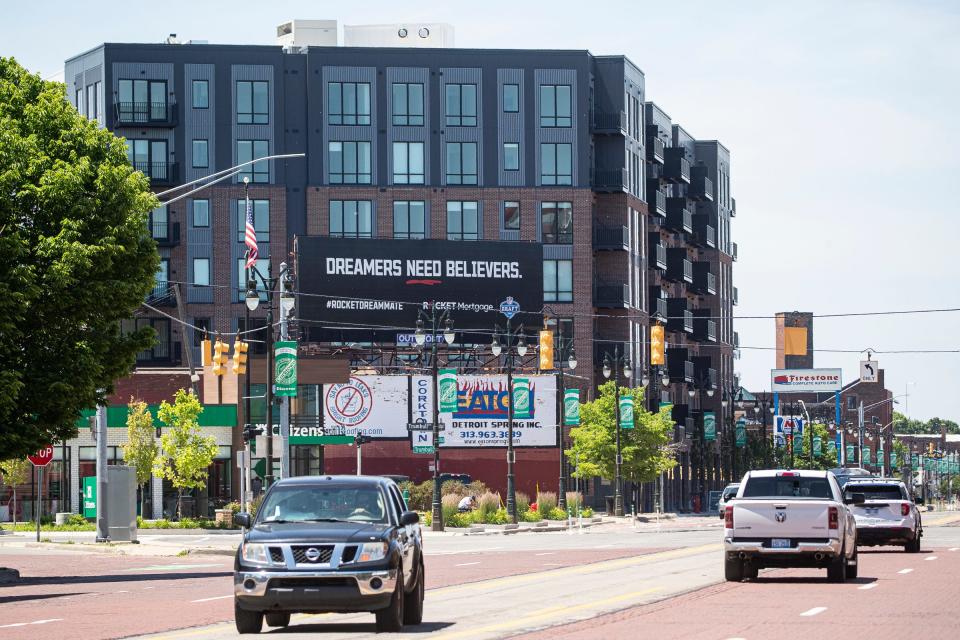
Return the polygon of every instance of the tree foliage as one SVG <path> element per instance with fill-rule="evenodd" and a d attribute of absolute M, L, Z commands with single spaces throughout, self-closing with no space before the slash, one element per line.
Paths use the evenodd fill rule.
<path fill-rule="evenodd" d="M 145 402 L 131 399 L 128 405 L 127 429 L 128 441 L 121 446 L 125 463 L 135 470 L 138 485 L 141 489 L 141 514 L 145 514 L 144 510 L 147 487 L 152 477 L 153 465 L 158 453 L 153 417 Z"/>
<path fill-rule="evenodd" d="M 11 459 L 0 461 L 0 480 L 6 485 L 11 487 L 13 493 L 12 518 L 14 529 L 16 528 L 17 494 L 17 486 L 26 483 L 30 478 L 32 463 L 26 458 L 20 459 Z"/>
<path fill-rule="evenodd" d="M 176 392 L 174 404 L 164 401 L 159 408 L 158 415 L 161 421 L 169 427 L 161 439 L 161 449 L 154 460 L 153 473 L 170 481 L 178 493 L 177 511 L 179 519 L 182 509 L 182 497 L 191 490 L 205 487 L 209 469 L 218 450 L 215 438 L 201 434 L 198 418 L 203 409 L 196 396 L 182 389 Z"/>
<path fill-rule="evenodd" d="M 671 469 L 675 464 L 672 450 L 667 446 L 672 440 L 673 424 L 668 408 L 654 414 L 644 409 L 644 388 L 635 389 L 620 387 L 620 395 L 634 397 L 634 429 L 621 429 L 622 478 L 626 481 L 641 482 L 653 481 L 661 472 Z M 600 477 L 611 479 L 615 477 L 616 446 L 615 407 L 615 390 L 613 381 L 608 381 L 599 387 L 599 395 L 595 400 L 581 405 L 581 425 L 572 429 L 570 433 L 574 446 L 565 452 L 569 460 L 577 465 L 574 475 L 581 478 Z"/>
<path fill-rule="evenodd" d="M 18 457 L 32 453 L 43 446 L 72 437 L 81 410 L 94 406 L 112 392 L 113 381 L 127 374 L 134 365 L 136 353 L 152 345 L 153 334 L 150 328 L 122 336 L 119 321 L 131 317 L 152 287 L 159 260 L 155 244 L 146 230 L 147 214 L 156 203 L 145 178 L 130 167 L 123 142 L 82 116 L 67 102 L 64 84 L 44 81 L 26 71 L 11 58 L 0 58 L 0 209 L 0 458 Z"/>
<path fill-rule="evenodd" d="M 838 455 L 834 448 L 829 447 L 829 443 L 834 442 L 826 425 L 815 423 L 806 425 L 802 438 L 802 453 L 795 453 L 792 459 L 792 467 L 799 469 L 809 469 L 828 470 L 838 466 Z M 812 425 L 814 437 L 819 437 L 821 441 L 820 456 L 814 456 L 811 463 L 811 447 L 809 430 Z M 779 454 L 786 463 L 790 463 L 790 454 L 786 447 L 780 450 Z"/>
<path fill-rule="evenodd" d="M 901 434 L 927 434 L 940 435 L 944 429 L 946 433 L 955 434 L 960 433 L 960 424 L 951 420 L 934 417 L 927 421 L 922 421 L 910 418 L 901 413 L 895 411 L 893 415 L 893 427 L 894 433 Z"/>

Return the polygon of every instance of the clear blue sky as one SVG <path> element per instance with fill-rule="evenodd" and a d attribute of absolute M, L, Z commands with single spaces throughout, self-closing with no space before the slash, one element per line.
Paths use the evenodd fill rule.
<path fill-rule="evenodd" d="M 598 54 L 626 54 L 647 74 L 647 94 L 696 137 L 719 139 L 732 150 L 732 191 L 739 204 L 732 231 L 741 251 L 734 273 L 741 300 L 737 315 L 752 316 L 797 309 L 818 313 L 960 307 L 957 248 L 960 229 L 957 105 L 960 101 L 960 2 L 680 2 L 518 2 L 446 3 L 369 1 L 361 3 L 286 2 L 207 2 L 172 0 L 150 6 L 90 0 L 11 3 L 0 26 L 0 49 L 46 77 L 62 69 L 63 59 L 103 42 L 160 42 L 168 33 L 219 43 L 273 44 L 274 27 L 289 18 L 337 19 L 342 24 L 440 20 L 455 25 L 458 47 L 583 48 Z M 815 346 L 822 349 L 960 349 L 960 313 L 816 320 Z M 890 388 L 900 395 L 910 381 L 909 412 L 915 417 L 960 419 L 960 355 L 878 355 Z M 767 389 L 773 352 L 746 348 L 737 366 L 750 390 Z M 736 321 L 743 346 L 771 348 L 775 337 L 772 319 Z M 847 380 L 857 375 L 857 354 L 816 353 L 816 366 L 842 367 Z"/>

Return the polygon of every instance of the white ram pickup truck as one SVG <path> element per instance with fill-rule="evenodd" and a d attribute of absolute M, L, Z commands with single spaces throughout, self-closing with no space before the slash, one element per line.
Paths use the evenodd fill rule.
<path fill-rule="evenodd" d="M 757 577 L 760 567 L 802 567 L 825 568 L 830 582 L 840 582 L 857 576 L 857 557 L 856 521 L 842 498 L 843 494 L 834 475 L 828 471 L 804 470 L 763 470 L 746 472 L 737 494 L 725 507 L 724 553 L 726 581 L 735 581 Z M 850 500 L 863 500 L 863 495 L 855 495 Z"/>

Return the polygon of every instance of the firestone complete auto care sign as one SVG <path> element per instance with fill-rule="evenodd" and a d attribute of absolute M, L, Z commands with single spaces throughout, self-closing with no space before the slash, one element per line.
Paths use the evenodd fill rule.
<path fill-rule="evenodd" d="M 771 369 L 771 392 L 787 393 L 792 392 L 829 392 L 840 391 L 842 387 L 842 369 Z"/>

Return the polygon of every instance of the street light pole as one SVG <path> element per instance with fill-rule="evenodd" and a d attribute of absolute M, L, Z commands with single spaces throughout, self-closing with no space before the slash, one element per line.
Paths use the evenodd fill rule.
<path fill-rule="evenodd" d="M 603 376 L 609 379 L 612 373 L 615 386 L 615 440 L 616 446 L 614 515 L 621 518 L 624 514 L 622 490 L 622 475 L 621 471 L 622 463 L 621 436 L 621 418 L 619 384 L 619 370 L 622 361 L 625 378 L 629 379 L 632 371 L 626 353 L 621 356 L 619 343 L 614 346 L 614 354 L 612 363 L 608 353 L 604 356 Z"/>
<path fill-rule="evenodd" d="M 506 323 L 506 339 L 507 389 L 509 400 L 507 404 L 508 424 L 507 473 L 507 511 L 512 523 L 517 523 L 515 481 L 514 471 L 515 463 L 515 453 L 513 443 L 514 423 L 513 360 L 515 347 L 517 354 L 521 357 L 525 356 L 527 352 L 526 339 L 523 330 L 523 325 L 519 326 L 520 331 L 516 347 L 513 343 L 513 336 L 511 319 L 508 315 Z M 493 355 L 498 358 L 502 350 L 498 337 L 495 331 L 491 348 Z"/>
<path fill-rule="evenodd" d="M 557 443 L 559 458 L 558 509 L 567 510 L 566 492 L 567 486 L 567 466 L 564 452 L 563 441 L 564 406 L 565 400 L 564 358 L 568 353 L 570 370 L 575 369 L 577 363 L 574 353 L 574 348 L 571 340 L 569 351 L 565 348 L 562 322 L 558 319 L 545 318 L 544 325 L 547 326 L 557 324 L 557 340 L 556 347 L 558 351 L 557 366 L 558 373 L 557 380 L 556 403 L 557 427 Z"/>

